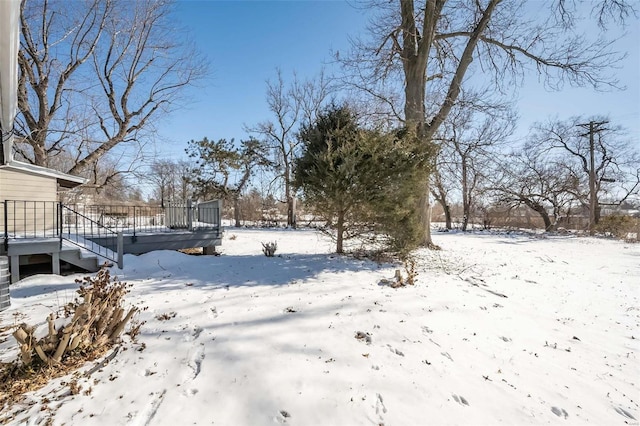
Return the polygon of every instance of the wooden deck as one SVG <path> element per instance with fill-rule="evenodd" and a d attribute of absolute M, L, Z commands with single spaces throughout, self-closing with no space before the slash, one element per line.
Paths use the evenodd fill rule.
<path fill-rule="evenodd" d="M 60 203 L 42 205 L 48 214 L 48 220 L 41 220 L 40 208 L 19 204 L 17 208 L 28 211 L 23 216 L 30 219 L 12 223 L 7 212 L 16 211 L 17 201 L 11 202 L 4 201 L 4 243 L 0 248 L 0 253 L 10 257 L 11 283 L 20 280 L 20 266 L 35 263 L 45 263 L 50 258 L 53 274 L 59 274 L 61 260 L 91 272 L 97 271 L 105 262 L 122 266 L 124 254 L 141 254 L 156 250 L 174 250 L 200 247 L 207 248 L 221 245 L 223 229 L 220 223 L 220 205 L 218 201 L 196 204 L 187 203 L 160 210 L 153 210 L 147 206 L 141 207 L 119 206 L 111 211 L 102 206 L 81 209 L 82 213 Z M 105 217 L 110 218 L 117 217 L 117 221 L 104 222 Z"/>

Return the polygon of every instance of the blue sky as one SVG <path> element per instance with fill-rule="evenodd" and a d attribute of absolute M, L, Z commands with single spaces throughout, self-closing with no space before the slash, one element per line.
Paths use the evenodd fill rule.
<path fill-rule="evenodd" d="M 161 157 L 183 150 L 188 140 L 206 137 L 210 139 L 230 138 L 241 139 L 248 137 L 242 125 L 253 125 L 271 118 L 265 100 L 266 80 L 275 78 L 277 68 L 281 69 L 285 78 L 290 78 L 294 71 L 302 78 L 315 76 L 325 64 L 328 71 L 331 67 L 331 51 L 348 49 L 348 35 L 363 31 L 366 21 L 361 12 L 341 1 L 179 1 L 176 7 L 177 16 L 191 33 L 197 45 L 210 61 L 213 74 L 206 87 L 190 90 L 191 106 L 177 114 L 172 114 L 167 123 L 160 127 L 160 135 L 167 138 L 170 143 L 159 144 L 158 149 Z"/>
<path fill-rule="evenodd" d="M 314 76 L 324 64 L 328 71 L 332 71 L 331 52 L 337 50 L 344 51 L 349 48 L 348 37 L 364 33 L 367 17 L 365 12 L 354 8 L 344 1 L 206 1 L 182 0 L 176 4 L 176 18 L 191 34 L 198 47 L 212 64 L 213 76 L 201 87 L 191 89 L 188 94 L 189 102 L 187 107 L 167 117 L 159 126 L 158 154 L 160 158 L 182 157 L 188 140 L 206 137 L 210 139 L 231 138 L 242 139 L 248 136 L 243 129 L 244 124 L 252 125 L 270 118 L 265 99 L 265 80 L 275 77 L 275 70 L 279 67 L 288 78 L 295 70 L 301 78 Z M 531 123 L 555 116 L 561 119 L 576 115 L 609 115 L 612 123 L 626 127 L 632 140 L 640 147 L 640 22 L 635 19 L 627 29 L 627 33 L 616 45 L 617 50 L 628 51 L 628 56 L 616 72 L 626 91 L 595 92 L 592 88 L 567 89 L 560 92 L 546 92 L 533 73 L 520 90 L 518 106 L 520 117 L 518 135 L 524 135 Z"/>

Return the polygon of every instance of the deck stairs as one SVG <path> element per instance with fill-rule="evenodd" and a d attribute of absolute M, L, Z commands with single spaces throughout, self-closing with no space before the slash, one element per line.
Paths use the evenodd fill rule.
<path fill-rule="evenodd" d="M 63 240 L 61 249 L 59 254 L 61 260 L 90 272 L 96 272 L 106 263 L 107 266 L 113 266 L 114 262 L 106 257 L 97 254 L 84 247 L 82 243 L 75 242 L 73 243 L 67 240 Z M 113 258 L 115 256 L 109 256 Z"/>

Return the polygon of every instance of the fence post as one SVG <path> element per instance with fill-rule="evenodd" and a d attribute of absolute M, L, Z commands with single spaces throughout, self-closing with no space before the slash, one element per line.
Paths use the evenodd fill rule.
<path fill-rule="evenodd" d="M 219 199 L 217 205 L 217 220 L 218 232 L 221 233 L 222 228 L 221 219 L 222 201 L 223 200 Z"/>
<path fill-rule="evenodd" d="M 61 201 L 57 205 L 57 218 L 58 224 L 57 229 L 59 236 L 59 240 L 60 248 L 62 248 L 63 238 L 63 205 Z"/>
<path fill-rule="evenodd" d="M 118 268 L 121 269 L 123 268 L 123 250 L 124 246 L 123 237 L 123 233 L 124 232 L 120 231 L 117 234 L 117 258 Z"/>
<path fill-rule="evenodd" d="M 189 231 L 193 231 L 193 221 L 192 200 L 188 199 L 186 204 L 187 214 L 187 223 L 188 229 Z"/>

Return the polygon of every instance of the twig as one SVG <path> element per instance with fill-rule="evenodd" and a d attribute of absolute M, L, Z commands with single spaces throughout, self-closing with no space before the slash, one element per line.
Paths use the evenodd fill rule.
<path fill-rule="evenodd" d="M 84 374 L 85 378 L 90 376 L 97 371 L 105 367 L 110 361 L 114 359 L 118 352 L 120 347 L 118 346 L 104 359 L 98 363 Z"/>

